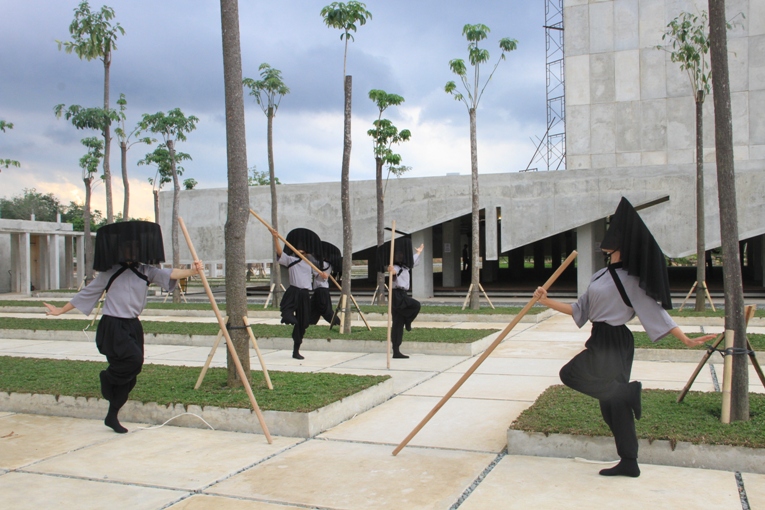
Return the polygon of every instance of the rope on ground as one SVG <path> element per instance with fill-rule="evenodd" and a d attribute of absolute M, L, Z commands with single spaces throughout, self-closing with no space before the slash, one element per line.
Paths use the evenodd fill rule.
<path fill-rule="evenodd" d="M 215 430 L 211 425 L 200 416 L 196 414 L 188 412 L 185 412 L 172 417 L 160 425 L 149 427 L 138 427 L 138 430 L 153 430 L 158 429 L 164 426 L 171 421 L 177 418 L 185 415 L 189 415 L 194 416 L 198 418 L 208 426 L 211 430 Z"/>

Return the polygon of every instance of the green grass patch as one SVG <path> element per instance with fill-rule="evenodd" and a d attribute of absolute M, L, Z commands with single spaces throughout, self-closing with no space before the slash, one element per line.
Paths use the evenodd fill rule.
<path fill-rule="evenodd" d="M 668 349 L 692 349 L 702 351 L 706 350 L 705 344 L 690 348 L 688 347 L 672 335 L 668 335 L 656 343 L 652 342 L 649 337 L 645 332 L 633 332 L 635 343 L 635 348 Z M 761 334 L 748 334 L 747 337 L 755 351 L 765 351 L 765 335 Z M 687 334 L 691 338 L 702 336 L 701 334 Z M 720 350 L 724 347 L 723 343 L 717 346 Z"/>
<path fill-rule="evenodd" d="M 642 419 L 636 422 L 637 437 L 650 440 L 667 440 L 674 443 L 682 441 L 697 444 L 726 445 L 765 448 L 765 395 L 749 393 L 750 421 L 725 424 L 720 423 L 722 393 L 689 392 L 682 403 L 675 403 L 679 392 L 664 390 L 643 390 L 642 395 Z M 556 385 L 549 388 L 511 424 L 511 429 L 550 434 L 564 434 L 590 436 L 611 436 L 611 432 L 601 417 L 598 401 L 564 386 Z"/>
<path fill-rule="evenodd" d="M 387 380 L 390 376 L 364 376 L 324 373 L 269 372 L 274 389 L 268 390 L 262 372 L 252 369 L 251 374 L 253 392 L 260 408 L 264 410 L 299 412 L 310 412 Z M 230 388 L 226 386 L 227 372 L 225 368 L 210 368 L 199 390 L 193 389 L 202 368 L 146 364 L 139 376 L 137 384 L 129 399 L 145 403 L 154 402 L 160 405 L 178 404 L 241 408 L 250 408 L 250 403 L 244 387 Z M 106 362 L 76 361 L 6 357 L 0 356 L 0 391 L 9 392 L 101 398 L 99 372 L 107 367 Z"/>
<path fill-rule="evenodd" d="M 722 307 L 718 307 L 714 312 L 710 308 L 703 311 L 696 312 L 691 305 L 690 309 L 687 307 L 680 311 L 677 309 L 668 310 L 668 315 L 675 317 L 716 317 L 725 318 L 725 311 Z M 765 309 L 761 308 L 755 308 L 755 317 L 765 317 Z"/>
<path fill-rule="evenodd" d="M 480 310 L 472 310 L 466 307 L 463 311 L 461 306 L 451 305 L 421 305 L 420 314 L 465 315 L 517 315 L 521 311 L 523 307 L 501 306 L 497 306 L 494 310 L 487 304 L 482 303 Z M 387 305 L 360 305 L 360 308 L 363 313 L 372 313 L 387 314 L 388 309 Z M 535 315 L 548 309 L 545 307 L 535 306 L 528 311 L 526 315 Z"/>
<path fill-rule="evenodd" d="M 457 329 L 417 328 L 415 323 L 412 332 L 405 332 L 405 341 L 414 342 L 459 343 L 470 343 L 481 339 L 497 331 L 493 329 Z M 68 331 L 80 331 L 90 325 L 91 320 L 71 319 L 54 320 L 48 319 L 0 317 L 0 329 L 10 329 Z M 142 320 L 144 334 L 217 335 L 219 328 L 217 323 L 173 322 Z M 387 341 L 387 328 L 374 328 L 370 331 L 363 327 L 355 327 L 350 335 L 342 335 L 336 327 L 331 331 L 327 325 L 308 327 L 304 338 L 309 339 Z M 292 326 L 252 324 L 253 334 L 258 338 L 291 338 Z M 99 322 L 88 330 L 95 331 Z"/>

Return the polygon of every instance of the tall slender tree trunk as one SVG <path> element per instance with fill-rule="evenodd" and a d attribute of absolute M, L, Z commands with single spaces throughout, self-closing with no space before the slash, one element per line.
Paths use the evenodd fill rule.
<path fill-rule="evenodd" d="M 383 164 L 382 158 L 376 156 L 376 188 L 377 210 L 377 244 L 378 248 L 384 244 L 384 202 L 382 174 Z M 376 298 L 375 303 L 379 305 L 386 303 L 385 296 L 384 277 L 384 273 L 377 271 Z"/>
<path fill-rule="evenodd" d="M 273 106 L 269 106 L 267 116 L 267 143 L 269 170 L 271 201 L 271 226 L 278 231 L 278 208 L 274 166 L 273 145 L 273 123 L 274 111 Z M 272 257 L 271 282 L 274 286 L 273 303 L 276 308 L 280 307 L 282 281 L 281 280 L 281 270 L 275 248 L 272 242 Z"/>
<path fill-rule="evenodd" d="M 344 316 L 346 320 L 342 332 L 348 335 L 351 331 L 350 317 L 351 305 L 351 276 L 353 252 L 351 215 L 349 173 L 351 149 L 352 76 L 345 76 L 344 89 L 345 102 L 344 107 L 344 139 L 341 178 L 341 196 L 343 231 L 343 257 L 342 280 L 342 294 L 345 298 Z"/>
<path fill-rule="evenodd" d="M 127 141 L 120 141 L 122 178 L 124 191 L 123 210 L 123 221 L 129 221 L 129 197 L 130 193 L 129 188 L 129 183 L 127 167 Z"/>
<path fill-rule="evenodd" d="M 104 143 L 104 158 L 103 162 L 104 180 L 106 199 L 107 224 L 114 223 L 113 204 L 110 167 L 110 145 L 111 141 L 110 128 L 110 122 L 108 119 L 106 124 L 103 129 Z M 111 51 L 105 55 L 103 60 L 104 64 L 104 111 L 108 113 L 110 99 L 109 95 L 110 77 Z"/>
<path fill-rule="evenodd" d="M 154 189 L 153 192 L 154 207 L 155 219 L 155 223 L 159 223 L 159 189 Z"/>
<path fill-rule="evenodd" d="M 746 346 L 743 289 L 739 249 L 739 239 L 735 182 L 730 91 L 728 68 L 726 12 L 724 0 L 709 0 L 710 49 L 715 119 L 715 138 L 718 192 L 723 260 L 724 290 L 725 298 L 725 329 L 734 331 L 734 346 L 740 354 L 733 354 L 733 369 L 731 393 L 731 421 L 749 420 L 748 378 L 748 356 L 744 354 Z"/>
<path fill-rule="evenodd" d="M 176 167 L 174 140 L 167 140 L 166 144 L 170 155 L 171 170 L 174 188 L 173 193 L 172 224 L 171 233 L 173 258 L 172 263 L 173 267 L 178 267 L 180 263 L 179 242 L 179 228 L 178 224 L 179 210 L 179 202 L 180 184 Z M 180 303 L 180 287 L 176 285 L 173 294 L 173 303 Z"/>
<path fill-rule="evenodd" d="M 249 215 L 249 191 L 247 175 L 247 161 L 239 20 L 238 0 L 220 0 L 221 10 L 225 95 L 228 183 L 228 204 L 227 219 L 225 227 L 226 295 L 227 312 L 231 326 L 230 333 L 237 355 L 248 378 L 250 377 L 249 349 L 249 338 L 244 326 L 243 317 L 247 315 L 246 272 L 246 255 L 245 251 L 246 231 Z M 243 384 L 238 375 L 234 362 L 229 352 L 228 357 L 228 386 L 238 386 Z"/>
<path fill-rule="evenodd" d="M 695 100 L 696 112 L 696 235 L 697 239 L 696 248 L 697 257 L 696 286 L 696 294 L 695 311 L 701 311 L 705 310 L 705 304 L 706 296 L 705 289 L 706 285 L 705 280 L 705 266 L 706 262 L 705 253 L 705 227 L 704 194 L 704 173 L 703 150 L 703 107 L 704 95 L 703 91 L 697 91 Z"/>
<path fill-rule="evenodd" d="M 85 283 L 89 282 L 94 278 L 93 259 L 94 252 L 93 241 L 91 234 L 91 195 L 92 177 L 83 179 L 85 186 L 85 203 L 83 208 L 84 236 L 84 267 Z"/>
<path fill-rule="evenodd" d="M 476 108 L 469 109 L 470 125 L 471 174 L 471 220 L 472 230 L 471 234 L 472 248 L 471 263 L 470 267 L 471 271 L 471 283 L 472 287 L 470 295 L 470 308 L 477 311 L 480 307 L 479 299 L 480 269 L 480 220 L 479 197 L 478 167 L 477 144 L 476 113 Z"/>

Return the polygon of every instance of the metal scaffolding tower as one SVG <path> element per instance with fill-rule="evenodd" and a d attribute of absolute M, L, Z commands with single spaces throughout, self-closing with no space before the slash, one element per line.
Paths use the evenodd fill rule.
<path fill-rule="evenodd" d="M 538 169 L 530 167 L 536 162 L 548 170 L 566 169 L 565 128 L 564 58 L 563 0 L 545 0 L 546 67 L 547 130 L 543 138 L 539 139 L 537 148 L 526 170 L 531 172 Z"/>

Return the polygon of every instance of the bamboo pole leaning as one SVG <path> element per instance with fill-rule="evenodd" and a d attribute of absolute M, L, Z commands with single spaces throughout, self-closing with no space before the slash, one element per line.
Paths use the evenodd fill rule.
<path fill-rule="evenodd" d="M 246 391 L 253 409 L 269 444 L 274 443 L 269 432 L 263 415 L 256 401 L 250 384 L 249 379 L 245 373 L 235 349 L 231 338 L 205 275 L 204 271 L 200 271 L 199 275 L 219 324 L 220 330 L 223 334 L 226 340 L 226 344 L 236 367 L 236 370 Z M 185 225 L 181 217 L 178 220 L 193 260 L 199 260 Z"/>
<path fill-rule="evenodd" d="M 257 214 L 254 210 L 250 209 L 249 212 L 261 222 L 265 226 L 270 230 L 276 232 L 280 240 L 287 246 L 300 258 L 308 264 L 315 272 L 322 272 L 310 260 L 297 250 L 295 249 L 293 245 L 286 240 L 283 236 L 273 229 L 269 223 Z M 371 331 L 371 329 L 359 307 L 352 295 L 351 299 L 356 306 L 359 313 L 366 325 L 367 329 Z M 330 275 L 328 275 L 329 278 L 342 293 L 342 288 L 338 282 Z"/>
<path fill-rule="evenodd" d="M 517 316 L 508 325 L 476 361 L 458 381 L 425 417 L 393 451 L 395 457 L 442 407 L 486 359 L 520 321 L 522 317 L 526 314 L 537 301 L 537 297 L 532 297 Z M 577 252 L 573 250 L 568 257 L 546 282 L 543 287 L 546 291 L 550 287 L 577 256 Z"/>

